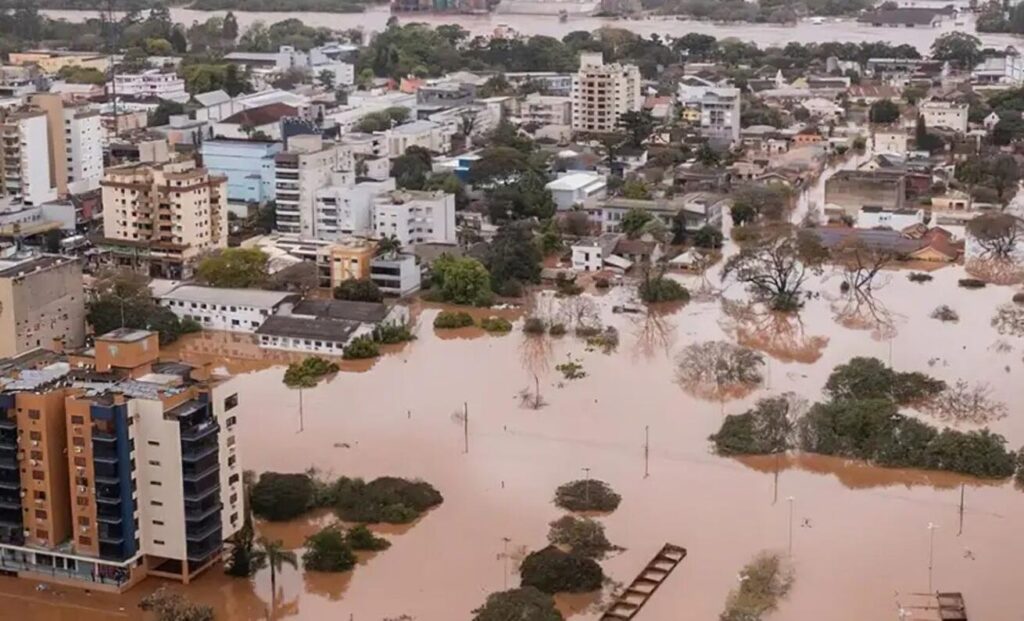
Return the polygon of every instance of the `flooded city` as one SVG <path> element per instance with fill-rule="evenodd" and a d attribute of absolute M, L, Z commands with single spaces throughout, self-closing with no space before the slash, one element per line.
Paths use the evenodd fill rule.
<path fill-rule="evenodd" d="M 503 337 L 474 332 L 443 339 L 431 326 L 437 308 L 419 309 L 415 341 L 382 357 L 372 368 L 345 369 L 315 389 L 304 390 L 301 423 L 298 393 L 282 385 L 283 360 L 268 359 L 246 335 L 198 334 L 177 348 L 186 359 L 213 362 L 222 373 L 237 374 L 246 407 L 239 440 L 247 469 L 300 472 L 311 467 L 337 475 L 424 478 L 441 491 L 446 501 L 409 528 L 382 531 L 393 545 L 342 575 L 299 572 L 286 566 L 273 599 L 266 570 L 250 581 L 232 579 L 213 569 L 188 588 L 191 599 L 212 605 L 223 619 L 463 619 L 491 592 L 516 581 L 516 561 L 544 544 L 547 525 L 562 513 L 551 502 L 555 487 L 586 472 L 611 484 L 623 497 L 621 508 L 604 519 L 610 541 L 623 549 L 604 563 L 611 580 L 625 583 L 666 542 L 686 547 L 689 555 L 645 609 L 646 618 L 715 618 L 745 561 L 762 549 L 786 549 L 791 530 L 796 583 L 778 618 L 894 619 L 901 596 L 927 589 L 930 523 L 935 523 L 934 578 L 936 589 L 962 591 L 977 618 L 1010 619 L 1024 604 L 1015 569 L 1024 549 L 1017 522 L 1024 508 L 1024 494 L 1010 483 L 983 481 L 943 473 L 875 468 L 862 463 L 809 455 L 728 459 L 710 453 L 708 439 L 728 413 L 740 413 L 757 397 L 791 391 L 811 401 L 819 399 L 829 370 L 854 356 L 874 356 L 901 370 L 921 370 L 947 381 L 987 382 L 997 398 L 1009 404 L 1009 415 L 991 425 L 1015 447 L 1024 441 L 1024 420 L 1018 402 L 1024 338 L 999 333 L 990 323 L 997 308 L 1009 302 L 1015 288 L 992 286 L 970 292 L 956 288 L 963 267 L 934 270 L 930 283 L 911 283 L 905 270 L 884 273 L 872 296 L 852 300 L 839 292 L 839 278 L 826 272 L 807 289 L 814 293 L 799 314 L 777 318 L 748 304 L 735 284 L 676 309 L 642 314 L 612 314 L 612 302 L 633 297 L 626 285 L 597 298 L 604 323 L 617 327 L 621 340 L 614 350 L 597 349 L 574 337 L 527 336 L 517 329 Z M 767 376 L 760 389 L 742 399 L 717 402 L 691 398 L 675 381 L 675 357 L 691 343 L 736 338 L 768 355 Z M 0 597 L 9 619 L 39 620 L 141 618 L 134 603 L 158 585 L 152 579 L 122 598 L 55 587 L 35 592 L 30 581 L 3 581 Z M 295 548 L 332 516 L 316 514 L 290 524 L 258 524 L 258 531 Z M 596 619 L 608 599 L 560 599 L 561 609 L 575 619 Z M 569 357 L 580 362 L 586 376 L 569 381 L 554 369 Z M 940 322 L 928 316 L 941 303 L 959 311 L 959 323 Z M 525 407 L 521 394 L 539 387 L 543 406 Z M 468 439 L 457 414 L 468 410 Z M 959 512 L 962 485 L 966 502 L 961 526 Z M 645 463 L 645 429 L 649 429 L 649 461 Z M 552 307 L 541 301 L 533 312 Z"/>

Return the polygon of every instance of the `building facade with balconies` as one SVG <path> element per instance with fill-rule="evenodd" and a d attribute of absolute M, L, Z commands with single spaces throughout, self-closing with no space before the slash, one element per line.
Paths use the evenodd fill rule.
<path fill-rule="evenodd" d="M 1 361 L 0 402 L 0 569 L 23 578 L 120 593 L 150 575 L 188 582 L 220 560 L 224 541 L 241 528 L 244 514 L 240 463 L 236 441 L 238 397 L 230 382 L 213 378 L 207 369 L 174 362 L 160 362 L 157 333 L 147 331 L 122 329 L 97 337 L 94 349 L 62 354 L 41 351 Z"/>
<path fill-rule="evenodd" d="M 410 247 L 415 244 L 432 243 L 453 244 L 457 242 L 457 235 L 455 223 L 455 196 L 439 191 L 416 191 L 398 190 L 375 197 L 373 208 L 374 232 L 378 238 L 396 238 L 403 247 Z"/>
<path fill-rule="evenodd" d="M 572 79 L 571 103 L 572 125 L 573 131 L 606 133 L 619 131 L 620 118 L 624 113 L 639 111 L 643 103 L 641 91 L 641 76 L 638 68 L 634 65 L 605 64 L 601 53 L 588 53 L 580 54 L 580 68 Z"/>
<path fill-rule="evenodd" d="M 309 238 L 316 236 L 316 214 L 315 207 L 317 191 L 330 185 L 333 172 L 354 170 L 354 161 L 351 147 L 325 142 L 317 135 L 303 135 L 289 138 L 287 150 L 277 154 L 275 160 L 276 230 Z"/>
<path fill-rule="evenodd" d="M 104 220 L 104 239 L 101 245 L 110 250 L 119 264 L 146 270 L 152 274 L 177 279 L 187 274 L 188 264 L 203 252 L 227 247 L 227 178 L 213 175 L 189 158 L 160 164 L 138 164 L 107 169 L 101 184 Z"/>

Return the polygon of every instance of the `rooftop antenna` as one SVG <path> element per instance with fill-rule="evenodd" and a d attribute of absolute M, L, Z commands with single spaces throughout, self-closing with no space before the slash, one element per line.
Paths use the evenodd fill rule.
<path fill-rule="evenodd" d="M 105 6 L 100 12 L 101 25 L 105 26 L 107 37 L 107 45 L 110 79 L 110 92 L 114 122 L 114 136 L 119 136 L 118 103 L 116 81 L 116 64 L 114 57 L 117 47 L 118 38 L 116 30 L 118 21 L 115 14 L 115 0 L 106 0 Z"/>

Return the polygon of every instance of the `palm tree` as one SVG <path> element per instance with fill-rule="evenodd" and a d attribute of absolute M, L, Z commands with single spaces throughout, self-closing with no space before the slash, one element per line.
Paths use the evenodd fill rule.
<path fill-rule="evenodd" d="M 401 251 L 402 246 L 400 241 L 396 236 L 392 235 L 393 236 L 380 238 L 377 242 L 376 255 L 389 257 Z"/>
<path fill-rule="evenodd" d="M 292 551 L 284 549 L 282 540 L 277 540 L 271 541 L 264 537 L 260 537 L 257 543 L 270 568 L 271 574 L 272 600 L 272 610 L 274 605 L 274 600 L 276 597 L 276 573 L 281 570 L 286 563 L 297 570 L 297 559 L 296 554 Z"/>

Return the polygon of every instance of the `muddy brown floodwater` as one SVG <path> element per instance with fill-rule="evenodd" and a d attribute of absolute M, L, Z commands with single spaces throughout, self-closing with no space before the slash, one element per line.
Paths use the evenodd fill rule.
<path fill-rule="evenodd" d="M 838 276 L 818 278 L 809 287 L 821 293 L 792 321 L 732 307 L 712 298 L 650 317 L 614 315 L 608 309 L 630 293 L 623 287 L 601 297 L 602 319 L 620 329 L 619 349 L 605 354 L 572 337 L 529 339 L 518 328 L 509 335 L 443 339 L 430 327 L 437 308 L 422 309 L 415 341 L 389 353 L 363 372 L 344 372 L 305 393 L 305 431 L 298 433 L 297 396 L 281 384 L 284 358 L 261 354 L 247 337 L 199 335 L 178 348 L 237 374 L 241 398 L 239 443 L 246 469 L 298 471 L 314 466 L 338 474 L 369 477 L 388 475 L 425 478 L 443 492 L 446 501 L 410 528 L 383 532 L 393 545 L 344 575 L 314 575 L 285 567 L 273 616 L 277 619 L 378 621 L 408 615 L 418 621 L 465 621 L 490 592 L 518 583 L 514 565 L 524 552 L 544 546 L 548 523 L 562 514 L 551 502 L 555 486 L 589 472 L 613 485 L 623 498 L 620 508 L 603 519 L 610 541 L 626 549 L 602 563 L 612 580 L 626 583 L 666 541 L 686 547 L 690 554 L 639 615 L 640 621 L 716 618 L 743 565 L 761 549 L 787 549 L 791 496 L 796 585 L 773 618 L 848 621 L 896 618 L 896 595 L 928 588 L 929 522 L 936 523 L 934 581 L 937 590 L 963 591 L 973 619 L 1016 620 L 1024 606 L 1019 567 L 1024 554 L 1024 494 L 1009 483 L 982 482 L 941 473 L 879 469 L 861 463 L 811 456 L 793 456 L 781 461 L 775 504 L 775 458 L 729 459 L 710 454 L 707 439 L 727 413 L 740 412 L 759 397 L 788 390 L 816 400 L 831 368 L 855 355 L 876 356 L 903 370 L 923 370 L 947 381 L 989 382 L 993 396 L 1008 403 L 1008 416 L 991 425 L 1016 447 L 1024 442 L 1024 413 L 1021 406 L 1024 338 L 997 334 L 989 320 L 1015 289 L 995 286 L 969 291 L 957 287 L 962 267 L 935 270 L 931 283 L 911 284 L 903 271 L 883 274 L 886 283 L 869 299 L 840 297 Z M 745 399 L 718 404 L 689 397 L 675 382 L 673 360 L 688 343 L 734 338 L 738 335 L 769 358 L 764 386 Z M 62 589 L 35 592 L 33 583 L 0 578 L 0 618 L 22 621 L 92 621 L 141 618 L 135 602 L 161 583 L 152 579 L 121 598 Z M 221 621 L 265 620 L 270 607 L 269 576 L 263 571 L 252 581 L 229 579 L 214 569 L 185 590 L 191 598 L 214 605 Z M 293 549 L 332 516 L 319 513 L 297 523 L 258 526 Z M 600 608 L 591 597 L 560 598 L 559 606 L 576 620 L 597 619 Z M 581 360 L 587 377 L 566 382 L 553 367 L 568 356 Z M 519 393 L 532 387 L 537 372 L 545 407 L 523 408 Z M 465 402 L 469 411 L 469 452 L 464 454 L 462 426 L 452 418 Z M 948 304 L 961 315 L 958 324 L 928 318 L 939 304 Z M 644 479 L 644 426 L 650 426 L 650 476 Z M 958 535 L 960 484 L 966 484 L 965 523 Z M 741 304 L 743 293 L 733 285 L 724 294 Z"/>

